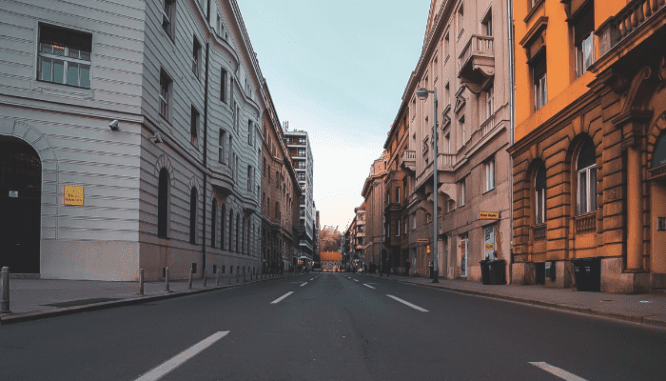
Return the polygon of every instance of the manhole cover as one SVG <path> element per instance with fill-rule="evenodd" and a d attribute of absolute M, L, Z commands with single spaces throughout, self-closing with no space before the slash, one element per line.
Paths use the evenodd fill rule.
<path fill-rule="evenodd" d="M 55 307 L 59 308 L 66 307 L 80 306 L 85 305 L 105 302 L 110 301 L 119 300 L 119 298 L 107 298 L 101 297 L 103 298 L 92 298 L 88 299 L 76 300 L 64 302 L 48 304 L 42 305 L 45 306 Z"/>

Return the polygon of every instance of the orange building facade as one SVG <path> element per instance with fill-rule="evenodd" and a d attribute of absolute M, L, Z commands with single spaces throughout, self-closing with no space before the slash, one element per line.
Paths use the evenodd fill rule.
<path fill-rule="evenodd" d="M 576 283 L 573 259 L 600 257 L 602 292 L 629 293 L 645 292 L 666 288 L 666 252 L 662 249 L 666 242 L 666 7 L 663 0 L 515 0 L 514 5 L 515 43 L 515 143 L 509 150 L 513 160 L 513 229 L 512 282 L 520 284 L 542 283 L 554 287 L 569 287 Z"/>

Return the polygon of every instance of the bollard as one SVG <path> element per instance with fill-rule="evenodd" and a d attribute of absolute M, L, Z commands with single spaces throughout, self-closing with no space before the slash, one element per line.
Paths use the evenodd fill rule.
<path fill-rule="evenodd" d="M 206 288 L 207 286 L 207 271 L 205 268 L 203 271 L 203 287 Z"/>
<path fill-rule="evenodd" d="M 165 269 L 165 292 L 171 292 L 169 286 L 169 269 L 167 266 Z"/>
<path fill-rule="evenodd" d="M 0 304 L 0 313 L 11 313 L 10 307 L 9 288 L 9 268 L 6 266 L 1 269 L 0 275 L 2 287 L 2 298 Z"/>
<path fill-rule="evenodd" d="M 188 282 L 188 289 L 192 289 L 192 282 L 193 270 L 191 266 L 189 273 Z"/>
<path fill-rule="evenodd" d="M 219 279 L 220 273 L 220 269 L 218 268 L 216 272 L 216 286 L 219 286 Z"/>
<path fill-rule="evenodd" d="M 144 295 L 144 269 L 141 268 L 140 270 L 139 277 L 139 295 Z"/>

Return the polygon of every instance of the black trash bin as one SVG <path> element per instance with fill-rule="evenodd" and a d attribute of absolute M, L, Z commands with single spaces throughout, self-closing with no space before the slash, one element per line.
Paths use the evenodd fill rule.
<path fill-rule="evenodd" d="M 588 258 L 583 258 L 573 259 L 576 285 L 578 291 L 585 291 L 600 292 L 600 285 L 601 257 L 590 257 Z"/>
<path fill-rule="evenodd" d="M 489 261 L 487 260 L 483 260 L 478 263 L 480 263 L 482 278 L 482 284 L 487 285 L 492 284 L 490 283 L 489 266 Z"/>
<path fill-rule="evenodd" d="M 488 262 L 489 275 L 490 285 L 506 285 L 506 278 L 505 274 L 506 262 L 505 260 L 493 260 Z"/>

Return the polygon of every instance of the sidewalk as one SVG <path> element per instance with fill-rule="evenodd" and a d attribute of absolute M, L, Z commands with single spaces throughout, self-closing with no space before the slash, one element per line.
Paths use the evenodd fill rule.
<path fill-rule="evenodd" d="M 600 316 L 653 326 L 666 327 L 666 294 L 641 294 L 631 295 L 594 292 L 579 292 L 574 288 L 566 289 L 550 288 L 534 285 L 525 286 L 517 285 L 484 285 L 479 282 L 439 279 L 439 284 L 433 284 L 431 279 L 420 277 L 411 277 L 391 275 L 388 279 L 394 281 L 450 290 L 459 292 L 536 305 L 568 311 Z M 365 274 L 366 276 L 380 277 L 376 274 Z"/>
<path fill-rule="evenodd" d="M 195 294 L 269 280 L 278 278 L 250 279 L 248 274 L 244 283 L 242 275 L 238 279 L 234 276 L 220 276 L 219 286 L 215 286 L 216 280 L 214 276 L 207 279 L 207 287 L 203 288 L 203 279 L 192 279 L 192 289 L 188 289 L 188 280 L 182 280 L 170 281 L 170 292 L 166 292 L 164 282 L 144 282 L 144 296 L 139 295 L 139 282 L 84 281 L 72 280 L 23 279 L 10 279 L 10 314 L 0 314 L 0 325 L 3 325 L 81 312 L 149 302 L 159 300 Z M 287 277 L 295 275 L 290 273 Z"/>

